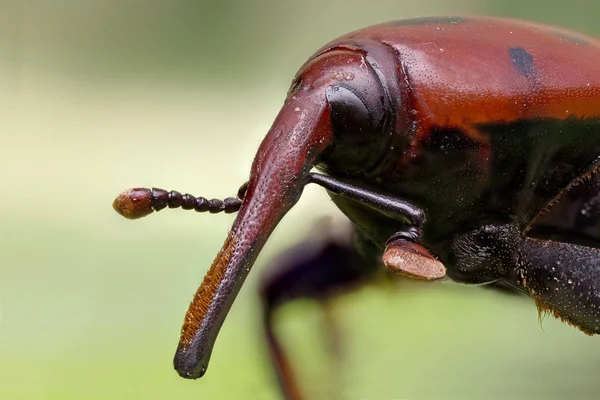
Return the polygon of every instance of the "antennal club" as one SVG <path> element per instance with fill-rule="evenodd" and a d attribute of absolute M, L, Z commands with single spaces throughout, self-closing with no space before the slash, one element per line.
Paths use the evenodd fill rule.
<path fill-rule="evenodd" d="M 181 208 L 185 210 L 193 210 L 200 212 L 221 213 L 219 212 L 232 213 L 236 212 L 240 209 L 247 186 L 247 182 L 238 189 L 237 197 L 230 197 L 223 200 L 217 199 L 207 199 L 203 197 L 196 197 L 190 194 L 182 194 L 174 190 L 168 191 L 157 188 L 135 188 L 129 189 L 121 193 L 113 202 L 113 207 L 117 213 L 128 219 L 138 219 L 146 216 L 155 211 L 159 211 L 165 208 Z"/>

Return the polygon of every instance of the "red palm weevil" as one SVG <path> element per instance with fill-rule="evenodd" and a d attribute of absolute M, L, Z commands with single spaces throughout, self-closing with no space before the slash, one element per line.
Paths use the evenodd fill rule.
<path fill-rule="evenodd" d="M 114 208 L 125 217 L 136 218 L 169 206 L 213 212 L 238 212 L 234 224 L 192 302 L 185 317 L 174 363 L 182 378 L 199 378 L 205 374 L 216 336 L 253 263 L 278 222 L 294 206 L 308 182 L 323 186 L 339 209 L 354 223 L 356 241 L 352 247 L 326 242 L 321 251 L 290 259 L 263 283 L 264 319 L 270 351 L 284 395 L 291 400 L 301 398 L 286 358 L 270 324 L 274 308 L 299 296 L 316 298 L 366 278 L 382 265 L 406 276 L 431 280 L 445 277 L 466 284 L 500 284 L 532 296 L 539 310 L 548 312 L 588 334 L 600 333 L 600 73 L 600 41 L 560 28 L 507 19 L 443 17 L 394 21 L 355 31 L 330 42 L 315 53 L 297 72 L 280 112 L 255 156 L 248 182 L 233 199 L 210 200 L 157 189 L 131 189 L 115 199 Z"/>

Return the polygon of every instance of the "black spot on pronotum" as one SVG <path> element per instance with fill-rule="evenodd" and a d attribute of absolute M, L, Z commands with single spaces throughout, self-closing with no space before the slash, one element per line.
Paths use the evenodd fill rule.
<path fill-rule="evenodd" d="M 394 21 L 389 24 L 397 26 L 416 26 L 432 24 L 458 24 L 466 21 L 466 19 L 458 17 L 449 16 L 447 17 L 432 17 L 418 18 L 403 20 Z"/>
<path fill-rule="evenodd" d="M 533 56 L 529 53 L 522 47 L 513 47 L 509 49 L 509 54 L 511 58 L 513 65 L 518 72 L 522 75 L 529 78 L 535 76 L 536 72 L 535 68 L 533 64 Z"/>
<path fill-rule="evenodd" d="M 579 45 L 589 45 L 589 41 L 586 39 L 582 37 L 576 36 L 572 34 L 567 33 L 558 31 L 553 31 L 552 34 L 560 38 Z"/>

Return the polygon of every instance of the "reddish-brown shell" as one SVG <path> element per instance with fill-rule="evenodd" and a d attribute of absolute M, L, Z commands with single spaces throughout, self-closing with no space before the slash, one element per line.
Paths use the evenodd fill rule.
<path fill-rule="evenodd" d="M 417 19 L 386 23 L 359 30 L 340 37 L 322 48 L 326 49 L 364 39 L 379 41 L 397 52 L 403 74 L 407 81 L 419 121 L 426 130 L 427 126 L 444 126 L 460 128 L 469 133 L 474 125 L 534 118 L 554 118 L 563 119 L 569 116 L 584 118 L 600 115 L 600 41 L 568 30 L 528 22 L 494 18 L 444 18 L 440 19 Z"/>

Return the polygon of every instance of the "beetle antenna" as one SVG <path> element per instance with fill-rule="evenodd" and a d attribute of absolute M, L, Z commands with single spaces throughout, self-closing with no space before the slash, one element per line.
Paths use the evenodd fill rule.
<path fill-rule="evenodd" d="M 228 197 L 223 200 L 217 199 L 207 199 L 203 197 L 196 197 L 190 194 L 182 194 L 176 190 L 168 191 L 156 188 L 135 188 L 129 189 L 121 193 L 113 202 L 113 208 L 121 215 L 128 219 L 138 219 L 150 214 L 155 211 L 159 211 L 165 208 L 181 208 L 185 210 L 193 210 L 200 212 L 221 213 L 219 212 L 232 213 L 236 212 L 240 209 L 247 187 L 247 182 L 238 189 L 237 197 Z"/>
<path fill-rule="evenodd" d="M 244 199 L 248 186 L 249 182 L 248 181 L 243 184 L 242 184 L 238 190 L 237 194 L 237 198 L 240 199 Z"/>

